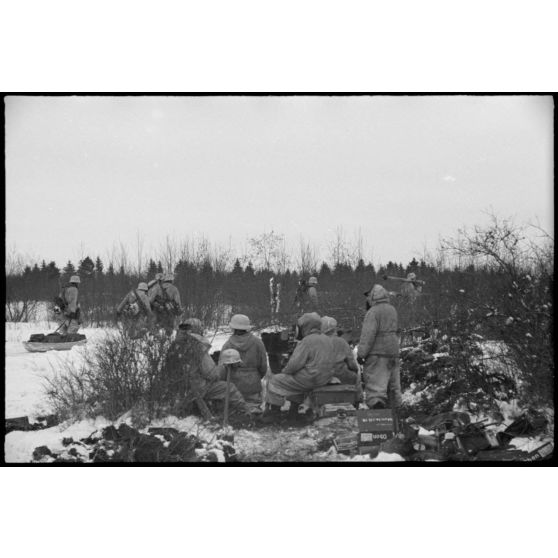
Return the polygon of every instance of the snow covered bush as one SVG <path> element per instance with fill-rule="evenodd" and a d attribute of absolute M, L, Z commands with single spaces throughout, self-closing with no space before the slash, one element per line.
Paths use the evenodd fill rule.
<path fill-rule="evenodd" d="M 498 402 L 511 400 L 517 396 L 517 381 L 511 368 L 505 369 L 494 367 L 483 349 L 482 338 L 475 333 L 448 337 L 442 340 L 428 339 L 402 350 L 402 368 L 401 375 L 404 394 L 404 405 L 411 414 L 436 414 L 461 409 L 476 413 L 488 413 L 498 411 Z"/>
<path fill-rule="evenodd" d="M 535 227 L 520 227 L 507 220 L 500 220 L 492 215 L 492 221 L 486 228 L 476 227 L 471 231 L 460 231 L 458 239 L 445 241 L 446 250 L 471 262 L 474 269 L 482 269 L 487 280 L 472 289 L 462 291 L 462 295 L 453 305 L 453 317 L 458 319 L 461 333 L 474 331 L 491 340 L 502 342 L 508 350 L 500 354 L 501 363 L 512 361 L 517 365 L 521 387 L 519 395 L 523 402 L 530 405 L 552 405 L 554 385 L 553 317 L 554 241 L 550 236 Z M 538 241 L 532 240 L 533 228 L 540 232 Z"/>

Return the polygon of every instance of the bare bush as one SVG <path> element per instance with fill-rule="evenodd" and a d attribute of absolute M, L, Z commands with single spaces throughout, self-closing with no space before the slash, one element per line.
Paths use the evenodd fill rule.
<path fill-rule="evenodd" d="M 166 358 L 171 344 L 169 337 L 163 333 L 156 332 L 139 339 L 131 339 L 124 329 L 110 335 L 92 350 L 86 353 L 86 359 L 80 365 L 68 364 L 62 372 L 47 380 L 45 388 L 47 398 L 54 410 L 62 419 L 101 415 L 114 419 L 130 409 L 142 408 L 151 418 L 164 410 L 165 405 L 171 405 L 177 379 L 165 369 Z"/>
<path fill-rule="evenodd" d="M 453 315 L 463 315 L 469 328 L 474 327 L 476 332 L 485 334 L 489 339 L 500 340 L 510 349 L 506 359 L 512 358 L 521 370 L 522 390 L 521 395 L 527 402 L 547 404 L 552 403 L 554 387 L 554 368 L 552 334 L 553 316 L 552 293 L 553 289 L 554 251 L 553 240 L 548 236 L 543 243 L 535 243 L 528 237 L 526 228 L 515 226 L 511 220 L 500 220 L 493 216 L 490 225 L 485 228 L 476 227 L 471 231 L 461 231 L 458 239 L 444 242 L 444 249 L 453 255 L 473 258 L 476 266 L 482 266 L 483 281 L 479 282 L 477 277 L 471 277 L 470 288 L 460 290 L 462 296 L 456 300 L 452 306 Z"/>
<path fill-rule="evenodd" d="M 5 322 L 28 322 L 35 319 L 37 310 L 38 302 L 34 300 L 25 300 L 21 301 L 13 300 L 7 300 L 5 306 Z"/>

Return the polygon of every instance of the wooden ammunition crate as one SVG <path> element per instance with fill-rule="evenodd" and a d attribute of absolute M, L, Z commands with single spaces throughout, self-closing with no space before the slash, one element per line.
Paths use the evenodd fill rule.
<path fill-rule="evenodd" d="M 311 392 L 310 397 L 312 404 L 316 407 L 320 407 L 321 405 L 337 403 L 344 403 L 355 404 L 357 397 L 356 386 L 348 384 L 332 384 L 317 388 L 316 388 Z"/>

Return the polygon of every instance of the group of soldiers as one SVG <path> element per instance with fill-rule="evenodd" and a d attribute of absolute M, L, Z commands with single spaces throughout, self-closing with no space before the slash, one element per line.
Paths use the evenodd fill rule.
<path fill-rule="evenodd" d="M 217 363 L 210 355 L 211 342 L 205 337 L 203 323 L 197 318 L 178 318 L 183 315 L 179 291 L 174 284 L 174 274 L 159 274 L 149 283 L 140 282 L 138 287 L 127 294 L 118 306 L 116 312 L 135 335 L 139 336 L 155 326 L 163 327 L 167 333 L 177 331 L 170 350 L 166 365 L 185 377 L 198 402 L 225 401 L 227 393 L 231 412 L 247 420 L 258 420 L 267 425 L 283 420 L 281 410 L 287 399 L 290 403 L 287 420 L 298 421 L 304 418 L 298 414 L 300 405 L 312 390 L 333 382 L 359 386 L 361 396 L 369 408 L 398 408 L 401 404 L 398 324 L 397 311 L 389 302 L 389 292 L 378 283 L 365 293 L 368 310 L 365 315 L 356 354 L 344 338 L 338 335 L 337 321 L 332 316 L 322 316 L 316 311 L 304 312 L 302 297 L 313 306 L 317 305 L 316 279 L 310 278 L 298 304 L 302 314 L 297 321 L 297 343 L 287 363 L 279 373 L 271 374 L 265 347 L 261 339 L 253 334 L 249 317 L 241 314 L 233 315 L 229 324 L 232 334 L 223 346 Z M 68 302 L 63 311 L 66 332 L 76 332 L 80 325 L 78 294 L 79 276 L 73 276 L 62 294 Z M 227 366 L 230 373 L 229 382 L 225 382 L 225 370 Z M 361 365 L 364 387 L 364 394 L 359 377 Z"/>
<path fill-rule="evenodd" d="M 227 392 L 232 411 L 245 418 L 266 424 L 308 421 L 308 416 L 299 413 L 300 407 L 311 390 L 333 383 L 357 385 L 360 390 L 360 396 L 369 408 L 378 409 L 389 407 L 397 409 L 401 406 L 398 323 L 396 310 L 389 302 L 389 292 L 380 285 L 375 285 L 365 294 L 369 308 L 365 316 L 356 354 L 344 338 L 338 335 L 337 321 L 332 316 L 321 316 L 316 312 L 305 312 L 297 320 L 297 344 L 288 361 L 279 374 L 270 373 L 265 346 L 259 337 L 255 336 L 248 316 L 240 314 L 233 315 L 229 324 L 232 334 L 223 346 L 217 363 L 208 355 L 212 344 L 204 335 L 203 325 L 199 319 L 188 318 L 181 321 L 170 352 L 172 356 L 170 366 L 182 375 L 195 374 L 196 395 L 208 403 L 225 400 Z M 290 402 L 286 418 L 281 411 L 286 401 Z M 226 365 L 230 371 L 230 381 L 227 388 L 225 372 Z M 361 365 L 364 382 L 364 393 L 359 374 Z M 192 366 L 192 360 L 199 362 L 198 366 Z"/>
<path fill-rule="evenodd" d="M 174 283 L 174 273 L 157 273 L 154 279 L 148 283 L 140 282 L 136 288 L 128 292 L 116 308 L 116 315 L 123 323 L 132 337 L 138 337 L 142 335 L 148 330 L 156 326 L 163 328 L 169 334 L 174 331 L 179 316 L 183 313 L 180 294 Z M 77 333 L 82 322 L 79 298 L 79 288 L 81 281 L 79 275 L 73 275 L 55 300 L 54 312 L 60 319 L 59 333 L 64 336 L 70 334 Z"/>
<path fill-rule="evenodd" d="M 124 323 L 133 337 L 141 336 L 146 331 L 156 326 L 161 327 L 169 334 L 174 331 L 179 316 L 183 313 L 180 294 L 174 283 L 174 273 L 157 273 L 154 279 L 148 283 L 140 282 L 137 288 L 130 291 L 116 308 L 116 314 Z"/>

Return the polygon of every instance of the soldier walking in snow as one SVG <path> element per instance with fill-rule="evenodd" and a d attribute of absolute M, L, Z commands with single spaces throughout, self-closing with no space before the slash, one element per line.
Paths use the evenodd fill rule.
<path fill-rule="evenodd" d="M 163 278 L 163 273 L 156 273 L 154 279 L 150 280 L 147 285 L 148 289 L 147 293 L 149 297 L 157 285 L 160 284 Z"/>
<path fill-rule="evenodd" d="M 59 330 L 61 335 L 73 334 L 77 333 L 81 324 L 80 307 L 78 299 L 79 291 L 80 277 L 76 275 L 70 277 L 69 284 L 63 288 L 56 300 L 55 313 L 61 317 L 62 321 Z"/>
<path fill-rule="evenodd" d="M 399 359 L 398 317 L 396 309 L 389 303 L 389 294 L 385 288 L 376 284 L 373 288 L 365 293 L 370 307 L 365 316 L 357 351 L 358 362 L 364 366 L 364 375 L 366 399 L 367 406 L 372 409 L 385 408 L 389 402 L 394 409 L 401 406 L 400 366 Z"/>
<path fill-rule="evenodd" d="M 261 381 L 266 374 L 268 367 L 266 350 L 262 340 L 250 333 L 251 326 L 248 316 L 237 314 L 231 318 L 229 326 L 233 331 L 233 335 L 226 341 L 222 348 L 220 363 L 222 362 L 223 354 L 227 349 L 234 349 L 238 351 L 243 364 L 234 371 L 231 376 L 231 381 L 239 390 L 249 405 L 260 407 L 262 402 L 262 385 Z"/>
<path fill-rule="evenodd" d="M 124 298 L 117 307 L 116 312 L 117 318 L 123 315 L 125 326 L 129 331 L 131 338 L 137 338 L 144 334 L 151 326 L 154 320 L 154 315 L 147 295 L 148 289 L 148 285 L 144 282 L 140 282 L 137 288 L 130 291 Z"/>
<path fill-rule="evenodd" d="M 182 312 L 181 301 L 179 291 L 173 283 L 174 279 L 174 274 L 168 273 L 162 276 L 162 280 L 154 285 L 148 296 L 151 307 L 154 313 L 157 324 L 165 329 L 169 335 L 175 330 L 177 318 Z"/>

